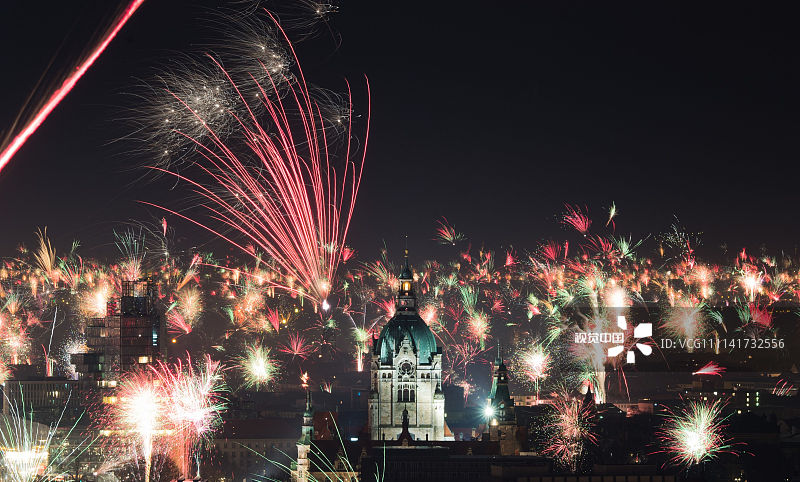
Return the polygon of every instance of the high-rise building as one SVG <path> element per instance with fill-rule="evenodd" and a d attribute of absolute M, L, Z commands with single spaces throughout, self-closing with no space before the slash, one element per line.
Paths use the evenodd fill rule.
<path fill-rule="evenodd" d="M 454 440 L 445 421 L 444 405 L 445 400 L 441 385 L 442 353 L 431 330 L 418 313 L 413 278 L 406 251 L 405 267 L 399 278 L 399 290 L 396 302 L 396 314 L 383 328 L 378 338 L 373 340 L 373 350 L 371 368 L 371 389 L 368 404 L 368 414 L 371 438 L 375 440 L 395 440 L 402 434 L 405 417 L 410 435 L 416 440 Z"/>
<path fill-rule="evenodd" d="M 112 388 L 116 386 L 122 373 L 128 372 L 150 363 L 166 355 L 166 338 L 165 327 L 157 307 L 156 285 L 148 279 L 133 281 L 122 282 L 120 299 L 109 301 L 106 317 L 92 319 L 87 326 L 87 353 L 73 355 L 71 359 L 81 379 L 95 380 L 100 388 Z"/>

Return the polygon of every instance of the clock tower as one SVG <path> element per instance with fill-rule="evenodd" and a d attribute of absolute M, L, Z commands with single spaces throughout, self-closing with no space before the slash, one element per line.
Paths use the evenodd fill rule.
<path fill-rule="evenodd" d="M 413 275 L 408 263 L 408 258 L 406 249 L 404 268 L 399 277 L 399 286 L 396 302 L 396 314 L 382 329 L 379 337 L 373 340 L 371 371 L 371 386 L 369 402 L 369 423 L 372 440 L 397 440 L 405 426 L 414 440 L 453 440 L 453 436 L 446 424 L 444 410 L 444 397 L 441 384 L 442 353 L 431 330 L 418 314 Z"/>

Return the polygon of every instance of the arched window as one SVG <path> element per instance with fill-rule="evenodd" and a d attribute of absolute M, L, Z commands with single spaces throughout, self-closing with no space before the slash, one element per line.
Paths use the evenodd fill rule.
<path fill-rule="evenodd" d="M 414 402 L 415 400 L 415 391 L 416 390 L 412 389 L 410 391 L 410 400 L 408 401 Z"/>

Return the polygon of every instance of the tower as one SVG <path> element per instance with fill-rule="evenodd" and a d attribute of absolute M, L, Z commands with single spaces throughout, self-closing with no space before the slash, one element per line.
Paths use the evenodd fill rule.
<path fill-rule="evenodd" d="M 313 438 L 313 409 L 311 396 L 311 392 L 307 390 L 306 404 L 306 408 L 303 414 L 303 423 L 301 431 L 301 436 L 297 443 L 297 456 L 296 469 L 293 474 L 293 480 L 297 482 L 307 482 L 309 478 L 310 465 L 309 454 Z"/>
<path fill-rule="evenodd" d="M 490 440 L 500 442 L 501 455 L 510 455 L 519 454 L 520 446 L 517 436 L 518 430 L 514 402 L 510 395 L 508 383 L 508 370 L 503 360 L 499 344 L 498 343 L 492 386 L 488 399 L 487 410 L 489 421 L 489 432 Z"/>
<path fill-rule="evenodd" d="M 441 386 L 442 353 L 431 330 L 418 314 L 413 274 L 408 261 L 408 253 L 406 249 L 403 270 L 399 276 L 399 283 L 396 301 L 396 313 L 382 329 L 379 337 L 373 340 L 371 368 L 371 384 L 368 413 L 371 438 L 375 440 L 397 440 L 403 431 L 404 421 L 408 432 L 415 440 L 454 440 L 446 424 L 444 414 L 444 397 Z"/>

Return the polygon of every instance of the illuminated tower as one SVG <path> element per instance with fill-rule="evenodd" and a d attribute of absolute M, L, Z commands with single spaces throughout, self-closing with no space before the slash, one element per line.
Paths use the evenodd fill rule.
<path fill-rule="evenodd" d="M 411 436 L 417 440 L 454 440 L 445 422 L 444 409 L 444 397 L 441 387 L 442 351 L 430 329 L 417 312 L 417 301 L 414 289 L 413 274 L 409 266 L 406 249 L 404 269 L 400 275 L 395 315 L 383 328 L 378 338 L 373 340 L 373 350 L 371 366 L 371 388 L 368 411 L 371 439 L 376 440 L 396 440 L 403 430 L 404 410 L 407 414 L 407 426 Z"/>
<path fill-rule="evenodd" d="M 297 443 L 297 456 L 296 469 L 292 475 L 295 482 L 307 482 L 309 478 L 310 465 L 309 454 L 313 438 L 313 409 L 311 396 L 311 392 L 307 391 L 306 409 L 303 415 L 303 422 L 301 436 Z"/>
<path fill-rule="evenodd" d="M 499 344 L 498 343 L 497 355 L 491 391 L 488 398 L 487 412 L 490 416 L 489 423 L 489 432 L 490 440 L 500 442 L 501 455 L 512 455 L 520 453 L 520 446 L 517 437 L 518 430 L 514 402 L 510 394 L 508 383 L 508 370 L 502 358 Z"/>

